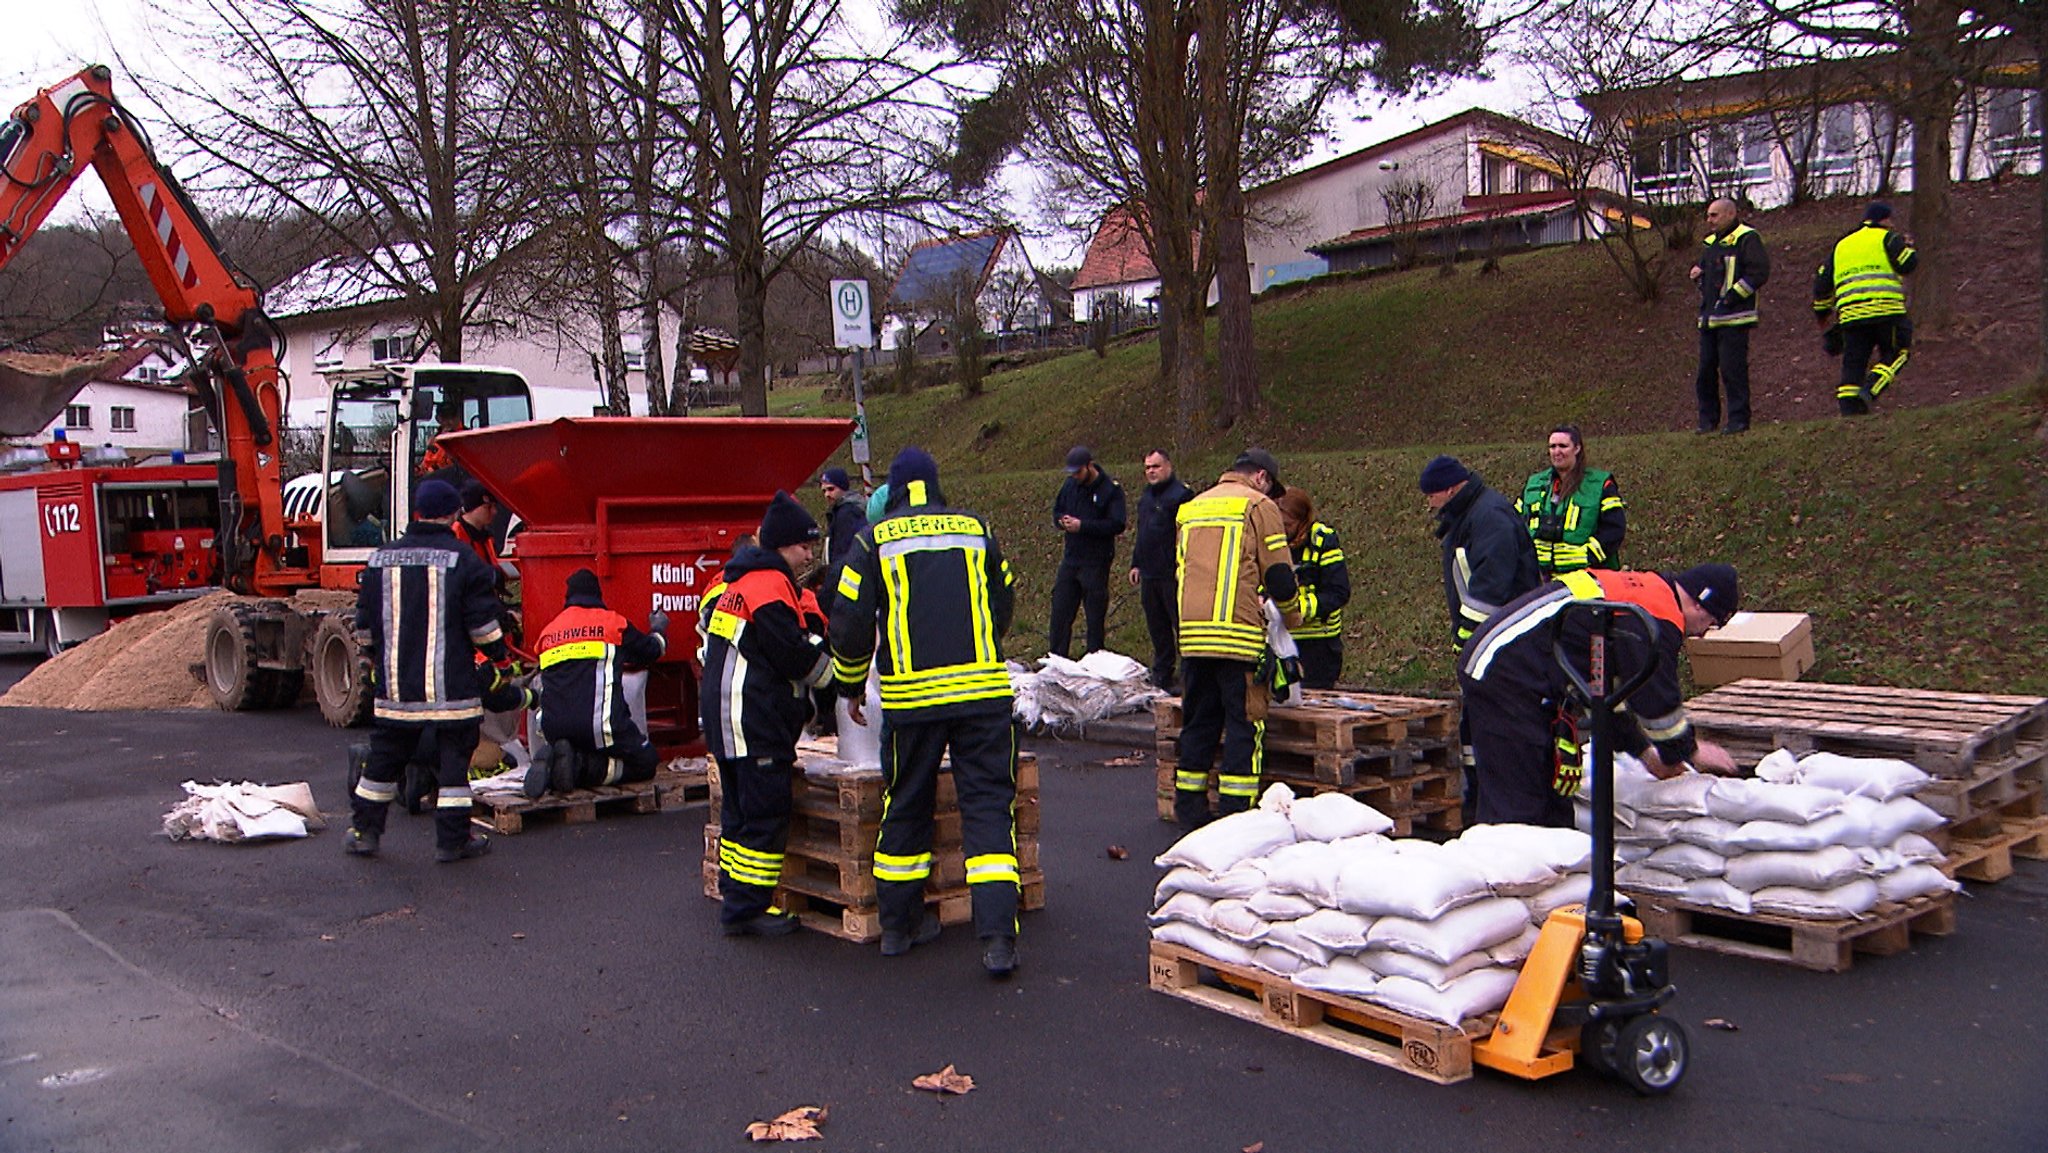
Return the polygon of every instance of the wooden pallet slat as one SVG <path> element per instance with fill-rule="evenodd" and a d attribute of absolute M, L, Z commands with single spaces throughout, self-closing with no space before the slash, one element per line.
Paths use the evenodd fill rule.
<path fill-rule="evenodd" d="M 1782 746 L 1799 755 L 1818 751 L 1901 757 L 1942 778 L 1984 779 L 2048 752 L 2048 699 L 2043 698 L 1791 682 L 1744 680 L 1689 700 L 1688 713 L 1702 737 L 1724 744 L 1740 756 L 1754 758 Z"/>
<path fill-rule="evenodd" d="M 1941 865 L 1942 871 L 1953 879 L 1984 882 L 1998 882 L 2012 875 L 2014 857 L 2038 860 L 2048 859 L 2048 816 L 2035 815 L 2031 819 L 2007 820 L 1995 833 L 1970 839 L 1959 839 L 1952 842 Z"/>
<path fill-rule="evenodd" d="M 1817 971 L 1838 972 L 1850 969 L 1855 953 L 1889 956 L 1909 948 L 1912 933 L 1947 937 L 1955 928 L 1954 893 L 1920 897 L 1901 903 L 1882 903 L 1865 918 L 1845 920 L 1813 920 L 1759 912 L 1748 914 L 1652 894 L 1631 893 L 1647 935 L 1675 944 L 1711 952 L 1781 962 Z"/>
<path fill-rule="evenodd" d="M 475 795 L 471 821 L 504 836 L 521 834 L 530 820 L 558 820 L 569 825 L 593 822 L 601 815 L 616 813 L 647 814 L 690 804 L 693 787 L 700 804 L 704 785 L 701 773 L 694 776 L 686 771 L 662 770 L 649 780 L 560 793 L 550 792 L 535 800 L 518 793 L 484 793 Z"/>

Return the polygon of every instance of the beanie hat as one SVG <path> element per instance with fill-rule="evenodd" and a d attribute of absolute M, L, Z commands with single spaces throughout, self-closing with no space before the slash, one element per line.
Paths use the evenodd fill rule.
<path fill-rule="evenodd" d="M 937 497 L 938 467 L 933 457 L 923 449 L 912 446 L 901 449 L 893 461 L 888 474 L 889 505 L 934 503 Z M 921 483 L 922 491 L 914 490 L 910 486 Z"/>
<path fill-rule="evenodd" d="M 1864 221 L 1872 223 L 1882 222 L 1890 219 L 1893 213 L 1891 206 L 1887 203 L 1879 201 L 1870 203 L 1867 207 L 1863 217 Z"/>
<path fill-rule="evenodd" d="M 463 508 L 462 499 L 456 488 L 445 481 L 431 478 L 421 484 L 414 498 L 414 513 L 417 519 L 432 520 L 443 519 L 457 515 Z"/>
<path fill-rule="evenodd" d="M 488 501 L 495 502 L 495 498 L 480 481 L 473 479 L 463 482 L 460 491 L 463 512 L 473 511 Z"/>
<path fill-rule="evenodd" d="M 843 468 L 835 466 L 824 470 L 820 477 L 820 485 L 830 485 L 845 491 L 851 488 L 849 473 Z"/>
<path fill-rule="evenodd" d="M 1447 455 L 1439 455 L 1428 462 L 1421 471 L 1418 485 L 1424 494 L 1446 491 L 1471 478 L 1470 470 L 1455 458 Z"/>
<path fill-rule="evenodd" d="M 1725 625 L 1738 608 L 1739 592 L 1736 570 L 1727 564 L 1710 563 L 1692 567 L 1672 578 L 1677 585 L 1687 591 L 1715 620 L 1717 624 Z"/>
<path fill-rule="evenodd" d="M 567 599 L 581 599 L 595 601 L 601 598 L 599 579 L 593 571 L 587 568 L 580 568 L 569 576 L 566 586 Z"/>
<path fill-rule="evenodd" d="M 821 534 L 818 524 L 808 511 L 786 491 L 777 490 L 767 509 L 762 522 L 759 537 L 760 547 L 772 551 L 792 545 L 818 540 Z"/>
<path fill-rule="evenodd" d="M 1077 445 L 1070 449 L 1065 459 L 1065 470 L 1068 475 L 1075 475 L 1083 468 L 1093 463 L 1092 452 L 1086 447 Z"/>
<path fill-rule="evenodd" d="M 1279 467 L 1275 458 L 1263 448 L 1251 447 L 1244 450 L 1233 462 L 1232 471 L 1243 473 L 1255 470 L 1264 470 L 1269 478 L 1266 494 L 1269 498 L 1278 499 L 1287 491 L 1280 479 Z"/>

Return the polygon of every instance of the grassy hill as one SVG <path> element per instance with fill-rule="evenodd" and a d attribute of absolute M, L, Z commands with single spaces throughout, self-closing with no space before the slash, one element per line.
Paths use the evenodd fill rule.
<path fill-rule="evenodd" d="M 1540 465 L 1545 432 L 1559 420 L 1583 425 L 1597 466 L 1614 470 L 1630 507 L 1629 567 L 1672 568 L 1714 558 L 1739 566 L 1749 607 L 1814 613 L 1819 680 L 2048 694 L 2048 460 L 2041 397 L 2020 378 L 2036 353 L 2033 186 L 1965 190 L 1957 199 L 1962 268 L 1958 325 L 1942 338 L 1924 340 L 1879 417 L 1850 423 L 1833 417 L 1833 368 L 1818 350 L 1804 304 L 1816 254 L 1855 219 L 1858 206 L 1833 203 L 1756 217 L 1776 264 L 1753 354 L 1758 427 L 1744 438 L 1691 435 L 1694 304 L 1679 261 L 1662 302 L 1635 304 L 1594 245 L 1516 256 L 1499 275 L 1427 270 L 1323 286 L 1261 303 L 1255 316 L 1269 412 L 1216 438 L 1180 470 L 1198 489 L 1246 442 L 1278 453 L 1288 483 L 1305 486 L 1345 541 L 1355 592 L 1347 630 L 1347 681 L 1389 689 L 1445 690 L 1453 687 L 1436 547 L 1414 478 L 1428 456 L 1450 450 L 1509 490 Z M 992 516 L 1024 582 L 1011 654 L 1043 653 L 1048 584 L 1060 546 L 1048 512 L 1065 447 L 1084 442 L 1134 491 L 1141 452 L 1171 434 L 1171 399 L 1152 379 L 1156 352 L 1142 342 L 990 376 L 985 395 L 963 400 L 952 388 L 871 398 L 869 413 L 881 465 L 899 444 L 922 443 L 940 459 L 951 499 Z M 1119 586 L 1111 608 L 1112 648 L 1148 653 L 1137 598 Z M 848 412 L 809 387 L 776 391 L 777 412 L 822 415 Z"/>

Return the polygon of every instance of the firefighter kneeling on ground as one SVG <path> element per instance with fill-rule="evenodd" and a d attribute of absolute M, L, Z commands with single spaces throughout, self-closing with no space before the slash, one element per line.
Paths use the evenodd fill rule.
<path fill-rule="evenodd" d="M 875 862 L 884 956 L 898 956 L 939 936 L 940 920 L 925 907 L 925 889 L 933 867 L 934 815 L 940 765 L 950 751 L 963 832 L 966 877 L 985 971 L 1000 980 L 1015 970 L 1021 882 L 1014 817 L 1018 755 L 1013 699 L 1000 642 L 1013 618 L 1014 579 L 991 531 L 979 517 L 944 505 L 936 462 L 920 448 L 904 448 L 890 467 L 888 505 L 882 518 L 860 534 L 842 569 L 830 618 L 836 677 L 853 723 L 870 724 L 859 706 L 872 660 L 880 660 L 881 734 L 885 803 Z"/>
<path fill-rule="evenodd" d="M 590 569 L 579 569 L 568 578 L 564 609 L 542 630 L 536 645 L 541 685 L 541 704 L 532 758 L 524 780 L 524 795 L 536 799 L 551 789 L 557 792 L 652 779 L 658 766 L 658 753 L 631 716 L 623 688 L 624 665 L 651 666 L 666 651 L 667 614 L 657 610 L 649 616 L 649 632 L 642 632 L 622 615 L 605 607 L 597 577 Z"/>
<path fill-rule="evenodd" d="M 1641 605 L 1655 621 L 1654 637 L 1645 635 L 1640 619 L 1628 613 L 1613 624 L 1606 659 L 1618 680 L 1651 663 L 1655 671 L 1614 717 L 1617 751 L 1637 755 L 1658 778 L 1675 776 L 1689 765 L 1714 774 L 1734 775 L 1737 769 L 1725 748 L 1697 739 L 1683 709 L 1677 662 L 1684 639 L 1726 622 L 1736 609 L 1739 595 L 1735 570 L 1726 564 L 1704 564 L 1677 574 L 1584 570 L 1549 581 L 1504 606 L 1469 639 L 1459 661 L 1459 675 L 1472 742 L 1476 824 L 1515 823 L 1565 828 L 1573 826 L 1572 802 L 1583 780 L 1583 755 L 1578 735 L 1587 729 L 1583 703 L 1570 699 L 1568 677 L 1553 655 L 1553 620 L 1577 602 L 1604 600 Z M 1590 680 L 1590 613 L 1567 616 L 1561 644 L 1577 670 Z"/>
<path fill-rule="evenodd" d="M 721 789 L 719 872 L 721 930 L 728 936 L 779 936 L 795 930 L 796 919 L 770 904 L 782 870 L 789 829 L 797 742 L 811 711 L 810 690 L 831 684 L 832 666 L 815 609 L 807 613 L 796 575 L 811 566 L 821 530 L 809 513 L 786 492 L 778 491 L 766 512 L 755 545 L 741 546 L 724 568 L 721 593 L 704 609 L 703 677 L 699 696 L 701 728 L 718 770 Z"/>

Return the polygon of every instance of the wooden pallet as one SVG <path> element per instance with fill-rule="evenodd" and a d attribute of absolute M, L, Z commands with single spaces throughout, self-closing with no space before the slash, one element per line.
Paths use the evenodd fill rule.
<path fill-rule="evenodd" d="M 1151 989 L 1439 1084 L 1454 1084 L 1473 1076 L 1472 1043 L 1491 1035 L 1492 1017 L 1471 1021 L 1460 1028 L 1411 1017 L 1356 998 L 1305 989 L 1282 977 L 1258 969 L 1221 962 L 1182 946 L 1153 940 L 1149 955 Z"/>
<path fill-rule="evenodd" d="M 2048 796 L 2039 785 L 2029 785 L 2011 800 L 1972 813 L 1960 821 L 1938 827 L 1923 834 L 1946 854 L 1956 846 L 1997 837 L 2015 822 L 2029 822 L 2048 814 Z"/>
<path fill-rule="evenodd" d="M 521 834 L 529 821 L 538 820 L 577 824 L 594 822 L 599 816 L 616 813 L 650 813 L 687 805 L 693 785 L 702 799 L 704 784 L 700 775 L 694 782 L 686 773 L 662 771 L 648 781 L 578 790 L 567 793 L 550 792 L 538 799 L 530 799 L 519 793 L 476 795 L 471 820 L 501 835 Z"/>
<path fill-rule="evenodd" d="M 835 820 L 878 823 L 883 810 L 885 788 L 880 770 L 856 770 L 848 772 L 814 775 L 799 771 L 795 777 L 793 801 L 797 812 Z M 1039 775 L 1036 755 L 1020 752 L 1016 777 L 1018 831 L 1037 831 Z M 935 811 L 942 812 L 957 806 L 957 794 L 952 773 L 943 769 L 937 778 Z M 716 771 L 709 774 L 709 793 L 712 809 L 717 810 L 723 787 Z"/>
<path fill-rule="evenodd" d="M 1800 756 L 1817 751 L 1905 759 L 1937 777 L 1969 781 L 1982 780 L 2039 758 L 2048 748 L 2048 698 L 1744 679 L 1687 701 L 1687 714 L 1701 737 L 1724 745 L 1741 761 L 1752 763 L 1781 746 Z"/>
<path fill-rule="evenodd" d="M 880 940 L 882 928 L 879 908 L 872 903 L 853 904 L 840 899 L 828 882 L 793 875 L 786 871 L 772 899 L 773 905 L 797 915 L 800 925 L 849 942 L 868 943 Z M 972 893 L 964 884 L 948 888 L 928 887 L 925 897 L 926 908 L 939 916 L 942 925 L 956 925 L 972 921 Z M 1019 911 L 1035 911 L 1045 907 L 1045 882 L 1041 873 L 1025 872 L 1020 887 Z M 706 896 L 718 900 L 718 876 L 715 864 L 708 864 L 702 874 Z"/>
<path fill-rule="evenodd" d="M 1376 809 L 1396 821 L 1390 836 L 1407 837 L 1424 830 L 1446 833 L 1462 831 L 1463 769 L 1451 767 L 1434 769 L 1423 775 L 1389 779 L 1361 777 L 1345 787 L 1267 773 L 1261 779 L 1261 789 L 1274 783 L 1284 783 L 1301 796 L 1333 791 L 1345 793 Z M 1157 773 L 1157 809 L 1160 820 L 1175 821 L 1176 765 L 1162 760 Z M 1218 804 L 1217 773 L 1209 773 L 1211 808 Z"/>
<path fill-rule="evenodd" d="M 1402 746 L 1440 746 L 1456 737 L 1458 705 L 1455 701 L 1358 693 L 1308 691 L 1303 705 L 1275 705 L 1268 710 L 1262 744 L 1270 764 L 1285 758 L 1298 761 L 1310 775 L 1333 784 L 1349 784 L 1363 753 L 1371 770 L 1374 762 L 1385 761 L 1378 771 L 1403 771 Z M 1162 755 L 1172 755 L 1183 723 L 1182 701 L 1175 696 L 1153 701 L 1157 743 Z"/>
<path fill-rule="evenodd" d="M 807 890 L 844 905 L 872 905 L 876 899 L 876 883 L 873 873 L 873 840 L 849 852 L 835 838 L 807 837 L 794 829 L 786 847 L 782 878 L 787 883 L 802 877 L 807 882 Z M 932 884 L 942 889 L 966 885 L 965 853 L 960 838 L 956 813 L 946 815 L 955 818 L 950 836 L 942 828 L 933 849 Z M 1020 872 L 1029 875 L 1040 871 L 1040 847 L 1036 837 L 1019 838 L 1016 846 Z M 706 826 L 704 834 L 706 876 L 715 878 L 718 868 L 718 854 L 722 828 L 714 822 Z M 708 888 L 707 894 L 716 896 L 716 888 Z"/>
<path fill-rule="evenodd" d="M 1888 956 L 1907 950 L 1913 933 L 1946 937 L 1955 929 L 1954 893 L 1915 898 L 1903 903 L 1883 903 L 1863 919 L 1813 920 L 1766 913 L 1739 914 L 1724 909 L 1646 893 L 1631 893 L 1647 935 L 1672 943 L 1711 952 L 1782 962 L 1817 971 L 1838 972 L 1850 969 L 1854 953 Z"/>
<path fill-rule="evenodd" d="M 1954 879 L 1995 883 L 2011 876 L 2014 870 L 2013 857 L 2048 861 L 2048 817 L 2037 815 L 2029 819 L 2007 820 L 1996 833 L 1975 838 L 1954 840 L 1947 848 L 1947 855 L 1941 865 L 1942 871 Z"/>

